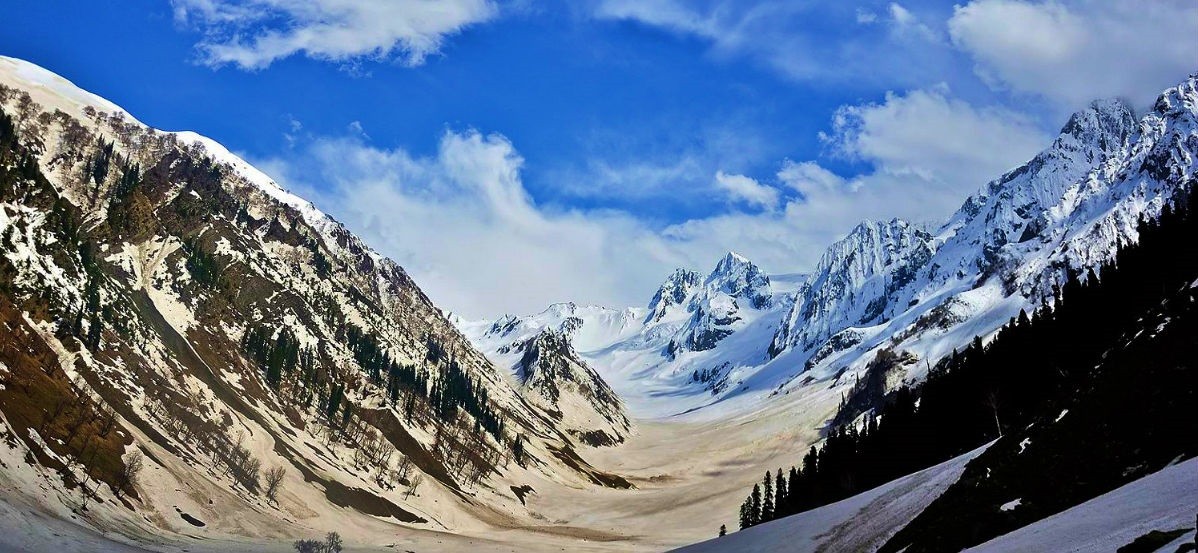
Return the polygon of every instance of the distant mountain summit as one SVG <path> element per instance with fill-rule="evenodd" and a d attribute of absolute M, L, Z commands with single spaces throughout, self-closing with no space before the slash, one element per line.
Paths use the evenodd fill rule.
<path fill-rule="evenodd" d="M 541 405 L 546 412 L 557 421 L 555 426 L 576 436 L 583 442 L 592 446 L 609 446 L 623 442 L 631 432 L 631 425 L 624 412 L 621 400 L 602 378 L 582 360 L 574 350 L 568 334 L 546 328 L 533 337 L 513 345 L 512 349 L 521 355 L 514 367 L 526 390 L 530 400 Z"/>
<path fill-rule="evenodd" d="M 1137 240 L 1136 221 L 1157 216 L 1179 189 L 1192 185 L 1198 160 L 1198 94 L 1195 75 L 1162 93 L 1149 112 L 1139 116 L 1122 100 L 1099 100 L 1071 116 L 1052 143 L 1028 162 L 990 182 L 973 195 L 938 229 L 926 229 L 898 219 L 885 222 L 865 221 L 829 247 L 810 274 L 799 280 L 795 291 L 775 291 L 767 274 L 742 256 L 729 252 L 706 277 L 686 268 L 673 272 L 655 293 L 641 322 L 624 321 L 617 332 L 602 332 L 602 339 L 574 342 L 582 357 L 643 415 L 669 415 L 706 407 L 733 410 L 759 406 L 763 398 L 809 382 L 861 370 L 879 349 L 908 351 L 906 377 L 919 379 L 929 363 L 968 343 L 975 335 L 989 335 L 1012 316 L 1050 298 L 1069 270 L 1085 271 L 1111 258 L 1121 245 Z M 581 316 L 580 328 L 611 328 L 608 317 Z M 526 328 L 544 328 L 552 322 L 540 316 L 518 318 Z M 478 344 L 478 333 L 466 332 Z"/>
<path fill-rule="evenodd" d="M 930 259 L 934 249 L 933 236 L 903 220 L 894 219 L 888 222 L 865 221 L 856 226 L 846 237 L 832 244 L 821 257 L 815 270 L 797 294 L 770 346 L 770 354 L 775 355 L 791 347 L 816 348 L 847 327 L 872 325 L 890 315 L 894 308 L 891 298 L 895 291 L 905 286 Z"/>

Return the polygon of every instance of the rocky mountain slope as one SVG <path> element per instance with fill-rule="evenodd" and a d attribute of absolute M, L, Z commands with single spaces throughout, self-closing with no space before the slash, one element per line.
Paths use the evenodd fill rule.
<path fill-rule="evenodd" d="M 746 260 L 730 253 L 708 278 L 682 268 L 668 277 L 646 308 L 617 311 L 592 306 L 581 319 L 581 334 L 603 336 L 574 342 L 581 355 L 627 400 L 635 413 L 653 417 L 700 411 L 715 415 L 759 406 L 764 397 L 785 393 L 808 382 L 859 373 L 879 349 L 890 348 L 911 353 L 897 380 L 920 378 L 928 365 L 980 335 L 987 336 L 1021 309 L 1032 308 L 1050 298 L 1068 270 L 1093 269 L 1135 238 L 1138 218 L 1156 216 L 1181 185 L 1193 178 L 1198 160 L 1198 80 L 1193 76 L 1163 93 L 1149 112 L 1137 117 L 1130 106 L 1115 100 L 1097 101 L 1071 117 L 1051 145 L 1028 162 L 985 185 L 938 229 L 924 229 L 904 221 L 864 222 L 826 251 L 811 274 L 798 281 L 797 290 L 773 290 L 768 277 Z M 559 324 L 551 312 L 504 320 L 529 332 Z M 466 325 L 467 334 L 488 355 L 495 350 L 482 325 Z M 624 314 L 615 328 L 609 322 L 614 313 Z M 644 320 L 638 325 L 630 315 L 644 312 Z"/>
<path fill-rule="evenodd" d="M 284 535 L 333 523 L 327 513 L 350 508 L 365 521 L 433 529 L 460 529 L 465 520 L 536 521 L 514 489 L 532 480 L 627 487 L 618 477 L 599 473 L 574 452 L 576 437 L 559 428 L 560 414 L 528 400 L 515 380 L 472 347 L 400 266 L 369 248 L 345 228 L 209 139 L 187 132 L 171 133 L 148 128 L 123 110 L 32 64 L 0 57 L 0 315 L 7 329 L 0 337 L 0 457 L 7 485 L 53 511 L 75 511 L 100 527 L 147 535 L 194 532 L 201 527 L 235 534 Z M 543 391 L 581 373 L 551 374 L 552 365 L 531 354 L 530 375 Z M 608 412 L 612 426 L 628 427 L 616 402 Z"/>
<path fill-rule="evenodd" d="M 763 344 L 767 344 L 777 321 L 789 308 L 791 279 L 787 279 L 781 291 L 775 289 L 768 275 L 745 257 L 729 251 L 706 276 L 683 268 L 668 276 L 645 307 L 617 309 L 568 303 L 554 305 L 539 314 L 528 316 L 507 315 L 493 322 L 457 321 L 465 334 L 500 365 L 513 342 L 525 341 L 547 329 L 569 338 L 580 359 L 597 371 L 630 406 L 633 412 L 643 415 L 669 415 L 706 403 L 727 393 L 735 369 L 768 361 Z"/>
<path fill-rule="evenodd" d="M 1098 101 L 1071 117 L 1052 144 L 1029 162 L 995 180 L 969 199 L 933 236 L 920 236 L 917 252 L 878 272 L 885 284 L 879 295 L 878 284 L 864 279 L 842 291 L 837 283 L 814 282 L 796 301 L 786 324 L 781 326 L 772 343 L 776 355 L 790 350 L 811 360 L 811 353 L 829 345 L 820 341 L 839 332 L 853 332 L 856 337 L 830 349 L 846 352 L 815 364 L 830 367 L 849 365 L 863 353 L 882 344 L 907 349 L 934 359 L 976 334 L 987 335 L 1020 309 L 1035 306 L 1053 294 L 1053 286 L 1063 282 L 1065 271 L 1090 269 L 1111 258 L 1120 246 L 1136 239 L 1136 222 L 1142 217 L 1155 217 L 1180 186 L 1193 178 L 1198 154 L 1198 93 L 1194 77 L 1163 93 L 1152 110 L 1137 121 L 1130 107 L 1119 101 Z M 832 310 L 821 310 L 831 285 L 834 297 L 845 303 Z M 881 248 L 902 250 L 905 241 L 892 239 Z M 859 252 L 877 252 L 879 246 L 863 241 Z M 866 315 L 854 322 L 851 316 L 860 310 Z M 810 329 L 823 329 L 813 336 Z"/>
<path fill-rule="evenodd" d="M 631 425 L 624 413 L 622 402 L 602 378 L 580 358 L 571 345 L 568 334 L 552 330 L 543 330 L 535 336 L 514 345 L 512 351 L 521 353 L 515 367 L 530 400 L 540 405 L 556 422 L 556 427 L 575 435 L 583 442 L 593 446 L 607 446 L 622 443 L 631 430 Z"/>

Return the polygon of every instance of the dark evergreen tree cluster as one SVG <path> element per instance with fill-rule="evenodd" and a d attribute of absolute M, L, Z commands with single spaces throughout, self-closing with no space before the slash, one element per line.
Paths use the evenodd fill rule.
<path fill-rule="evenodd" d="M 0 108 L 0 178 L 0 198 L 11 198 L 16 196 L 18 185 L 31 181 L 44 180 L 34 149 L 21 144 L 18 135 L 18 128 L 14 120 Z"/>
<path fill-rule="evenodd" d="M 136 195 L 145 204 L 145 200 L 140 191 L 143 183 L 140 167 L 135 163 L 130 163 L 118 153 L 111 162 L 121 167 L 121 175 L 113 185 L 110 191 L 110 203 L 108 213 L 108 224 L 115 230 L 128 230 L 135 227 L 138 218 L 135 214 Z"/>
<path fill-rule="evenodd" d="M 123 165 L 121 176 L 114 185 L 111 192 L 114 201 L 122 201 L 128 198 L 131 193 L 138 188 L 141 182 L 140 172 L 140 167 L 135 163 L 133 164 Z"/>
<path fill-rule="evenodd" d="M 429 400 L 434 409 L 443 419 L 451 420 L 459 408 L 471 415 L 475 422 L 475 430 L 484 430 L 490 434 L 498 441 L 502 442 L 504 423 L 490 404 L 487 391 L 477 379 L 471 379 L 455 360 L 451 360 L 434 381 L 429 393 Z"/>
<path fill-rule="evenodd" d="M 191 241 L 184 244 L 184 251 L 186 255 L 185 266 L 194 281 L 199 284 L 210 289 L 216 289 L 220 283 L 223 266 L 214 254 L 206 252 L 197 241 Z"/>
<path fill-rule="evenodd" d="M 105 319 L 111 319 L 110 308 L 101 305 L 100 286 L 102 275 L 96 260 L 94 241 L 86 240 L 80 244 L 78 251 L 86 283 L 82 295 L 83 301 L 71 321 L 68 334 L 79 338 L 89 350 L 95 351 L 100 345 Z M 60 229 L 60 233 L 70 239 L 78 240 L 74 229 L 67 231 Z M 89 323 L 85 334 L 83 330 L 83 321 Z M 70 219 L 68 215 L 62 215 L 63 218 Z"/>
<path fill-rule="evenodd" d="M 344 396 L 345 387 L 342 383 L 338 382 L 334 384 L 325 407 L 325 416 L 329 421 L 333 421 L 342 403 Z"/>
<path fill-rule="evenodd" d="M 1146 226 L 1140 245 L 1121 252 L 1117 268 L 1103 268 L 1100 282 L 1074 283 L 1075 294 L 1065 293 L 1059 321 L 1070 321 L 1077 326 L 1057 329 L 1057 338 L 1069 339 L 1057 350 L 1042 354 L 1059 362 L 1055 368 L 1067 378 L 1059 393 L 1050 395 L 1047 408 L 1031 416 L 1029 425 L 1010 424 L 1002 417 L 1003 436 L 968 463 L 959 479 L 885 545 L 880 551 L 918 553 L 962 550 L 1050 516 L 1198 454 L 1198 425 L 1194 424 L 1198 406 L 1198 253 L 1198 227 L 1194 218 L 1194 203 L 1189 201 L 1182 210 L 1165 212 L 1159 223 Z M 1114 323 L 1125 328 L 1104 346 L 1087 341 L 1088 335 L 1106 340 Z M 1007 510 L 998 507 L 1018 497 L 1019 507 Z M 1109 548 L 1130 551 L 1137 547 L 1116 542 Z M 1030 329 L 1038 329 L 1034 316 Z"/>
<path fill-rule="evenodd" d="M 322 278 L 326 278 L 333 273 L 333 267 L 327 256 L 323 252 L 320 246 L 320 242 L 310 237 L 306 242 L 306 246 L 312 254 L 312 260 L 313 266 L 318 276 Z M 244 210 L 243 206 L 240 210 Z"/>
<path fill-rule="evenodd" d="M 86 161 L 84 167 L 84 179 L 92 181 L 97 188 L 105 181 L 109 172 L 114 153 L 114 141 L 105 143 L 101 140 L 97 149 Z"/>
<path fill-rule="evenodd" d="M 242 348 L 253 361 L 264 371 L 267 382 L 274 390 L 278 391 L 285 375 L 290 377 L 298 371 L 303 385 L 311 385 L 316 377 L 316 361 L 314 352 L 309 348 L 302 348 L 299 341 L 290 330 L 284 329 L 276 334 L 274 330 L 266 327 L 255 327 L 246 332 L 242 340 Z"/>
<path fill-rule="evenodd" d="M 459 408 L 473 418 L 476 431 L 486 431 L 502 444 L 504 424 L 498 413 L 491 405 L 486 388 L 475 378 L 471 378 L 437 341 L 429 340 L 431 356 L 446 362 L 442 370 L 431 380 L 426 372 L 412 365 L 397 362 L 373 336 L 352 324 L 346 324 L 339 334 L 370 381 L 385 388 L 392 405 L 402 405 L 407 417 L 411 418 L 418 398 L 426 402 L 441 420 L 455 420 Z M 304 386 L 313 384 L 316 373 L 316 361 L 313 351 L 301 347 L 294 335 L 286 329 L 277 333 L 268 327 L 255 327 L 247 331 L 242 341 L 243 350 L 262 368 L 271 387 L 278 390 L 284 377 L 290 377 L 298 368 Z M 342 405 L 345 387 L 335 382 L 326 403 L 327 415 L 331 420 Z"/>
<path fill-rule="evenodd" d="M 382 386 L 384 375 L 386 379 L 385 385 L 388 397 L 393 405 L 397 405 L 402 401 L 405 414 L 410 420 L 415 404 L 415 398 L 427 398 L 429 394 L 429 379 L 425 372 L 410 364 L 402 364 L 395 361 L 373 337 L 354 325 L 350 324 L 345 326 L 344 335 L 345 343 L 353 354 L 356 361 L 374 384 Z"/>
<path fill-rule="evenodd" d="M 846 424 L 829 430 L 821 447 L 812 446 L 799 467 L 791 467 L 786 482 L 773 484 L 782 497 L 774 497 L 772 514 L 760 494 L 766 483 L 757 483 L 741 508 L 742 528 L 831 503 L 960 455 L 1007 433 L 1020 431 L 1038 421 L 1051 421 L 1099 377 L 1097 369 L 1113 349 L 1144 330 L 1145 314 L 1159 308 L 1169 295 L 1185 289 L 1198 277 L 1198 229 L 1195 225 L 1192 195 L 1184 187 L 1174 206 L 1166 207 L 1158 220 L 1140 222 L 1138 243 L 1121 245 L 1115 257 L 1096 271 L 1067 271 L 1065 281 L 1040 308 L 1013 318 L 988 345 L 977 337 L 964 351 L 956 352 L 931 368 L 925 381 L 917 388 L 903 387 L 889 394 L 875 412 L 866 413 L 861 424 Z"/>

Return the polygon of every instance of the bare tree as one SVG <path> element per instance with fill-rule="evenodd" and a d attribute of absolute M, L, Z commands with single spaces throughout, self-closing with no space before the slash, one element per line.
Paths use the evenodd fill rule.
<path fill-rule="evenodd" d="M 112 408 L 102 404 L 97 415 L 101 422 L 98 434 L 101 437 L 106 438 L 116 426 L 117 420 L 114 412 Z"/>
<path fill-rule="evenodd" d="M 326 535 L 324 547 L 324 553 L 340 553 L 343 549 L 342 539 L 337 532 L 331 532 Z"/>
<path fill-rule="evenodd" d="M 81 396 L 76 404 L 74 415 L 69 424 L 68 433 L 63 443 L 69 446 L 74 439 L 93 418 L 93 409 L 91 405 L 85 398 Z"/>
<path fill-rule="evenodd" d="M 409 499 L 411 495 L 413 495 L 423 480 L 423 476 L 420 474 L 416 474 L 410 479 L 410 483 L 404 497 L 405 500 Z"/>
<path fill-rule="evenodd" d="M 277 495 L 283 480 L 286 474 L 286 470 L 283 466 L 270 468 L 265 474 L 264 479 L 265 485 L 264 494 L 269 501 L 277 505 Z"/>
<path fill-rule="evenodd" d="M 48 426 L 59 418 L 70 404 L 70 399 L 64 395 L 59 397 L 52 409 L 43 411 L 42 423 L 38 432 L 44 434 Z"/>
<path fill-rule="evenodd" d="M 326 536 L 324 541 L 316 540 L 297 540 L 293 545 L 297 553 L 340 553 L 343 549 L 343 543 L 339 534 L 335 532 L 330 532 Z"/>
<path fill-rule="evenodd" d="M 127 457 L 117 474 L 117 485 L 115 490 L 117 497 L 120 497 L 121 493 L 135 484 L 138 476 L 142 470 L 144 462 L 142 453 L 136 450 Z"/>
<path fill-rule="evenodd" d="M 324 544 L 318 540 L 296 540 L 293 545 L 297 553 L 323 553 Z"/>
<path fill-rule="evenodd" d="M 403 456 L 397 466 L 396 470 L 399 481 L 400 480 L 406 481 L 407 480 L 413 466 L 413 462 L 409 456 Z"/>

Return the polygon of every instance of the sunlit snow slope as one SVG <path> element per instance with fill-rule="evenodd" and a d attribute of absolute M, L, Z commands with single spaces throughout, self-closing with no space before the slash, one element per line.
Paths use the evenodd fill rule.
<path fill-rule="evenodd" d="M 681 268 L 669 276 L 646 306 L 620 309 L 559 303 L 533 316 L 506 316 L 494 322 L 458 323 L 480 350 L 508 365 L 497 352 L 510 342 L 545 328 L 565 330 L 582 356 L 627 401 L 633 414 L 644 417 L 711 417 L 760 405 L 762 400 L 813 381 L 854 375 L 881 348 L 909 351 L 906 378 L 921 378 L 927 366 L 978 335 L 987 336 L 1022 309 L 1036 306 L 1049 297 L 1067 271 L 1091 269 L 1113 256 L 1119 245 L 1136 239 L 1136 221 L 1157 215 L 1179 186 L 1194 176 L 1198 155 L 1198 85 L 1193 75 L 1162 94 L 1147 113 L 1137 116 L 1129 105 L 1117 100 L 1097 101 L 1069 118 L 1052 144 L 1034 158 L 985 185 L 938 228 L 926 229 L 900 220 L 863 222 L 828 248 L 810 274 L 772 280 L 750 261 L 730 252 L 708 275 Z"/>

